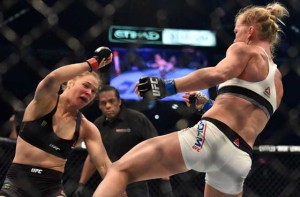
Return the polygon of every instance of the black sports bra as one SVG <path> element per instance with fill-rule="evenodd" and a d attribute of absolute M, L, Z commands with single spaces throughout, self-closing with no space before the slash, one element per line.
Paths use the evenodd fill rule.
<path fill-rule="evenodd" d="M 52 125 L 52 118 L 56 111 L 59 99 L 59 96 L 55 108 L 51 112 L 40 118 L 36 120 L 28 121 L 23 121 L 20 128 L 19 136 L 24 140 L 34 146 L 46 152 L 54 155 L 61 158 L 66 159 L 75 144 L 78 141 L 81 119 L 81 114 L 82 113 L 78 112 L 76 122 L 75 133 L 74 131 L 73 139 L 69 140 L 64 139 L 60 138 L 54 133 Z"/>

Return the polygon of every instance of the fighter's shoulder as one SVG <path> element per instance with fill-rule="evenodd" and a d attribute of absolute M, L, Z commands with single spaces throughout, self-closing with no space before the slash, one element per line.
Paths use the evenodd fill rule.
<path fill-rule="evenodd" d="M 100 134 L 100 132 L 98 128 L 93 123 L 88 120 L 85 120 L 87 121 L 83 121 L 85 122 L 82 126 L 80 130 L 80 136 L 84 142 L 85 141 L 88 139 L 97 140 L 99 138 Z"/>
<path fill-rule="evenodd" d="M 82 114 L 81 113 L 82 118 L 81 116 L 81 123 L 80 127 L 81 125 L 81 130 L 85 131 L 86 130 L 93 130 L 97 129 L 96 125 L 89 120 Z"/>
<path fill-rule="evenodd" d="M 245 51 L 250 49 L 250 46 L 248 45 L 244 42 L 236 42 L 232 44 L 231 44 L 228 49 L 228 50 L 239 51 Z"/>
<path fill-rule="evenodd" d="M 233 53 L 241 55 L 241 54 L 244 55 L 250 55 L 250 56 L 255 54 L 258 53 L 258 50 L 254 47 L 245 43 L 246 42 L 236 42 L 232 44 L 231 44 L 228 49 L 227 52 Z"/>
<path fill-rule="evenodd" d="M 282 79 L 282 74 L 278 68 L 277 68 L 275 72 L 276 76 L 280 79 Z"/>

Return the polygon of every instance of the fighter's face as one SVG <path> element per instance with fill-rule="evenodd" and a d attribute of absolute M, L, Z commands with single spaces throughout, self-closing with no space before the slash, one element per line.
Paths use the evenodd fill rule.
<path fill-rule="evenodd" d="M 236 22 L 234 30 L 235 36 L 235 38 L 234 42 L 243 42 L 248 43 L 249 39 L 251 35 L 249 30 L 250 26 L 247 25 L 242 23 L 240 18 Z"/>
<path fill-rule="evenodd" d="M 99 86 L 99 82 L 98 81 L 94 76 L 90 75 L 86 75 L 74 79 L 69 81 L 67 86 L 67 90 L 65 91 L 69 92 L 70 98 L 74 105 L 76 105 L 79 109 L 85 106 L 91 102 L 95 97 Z"/>

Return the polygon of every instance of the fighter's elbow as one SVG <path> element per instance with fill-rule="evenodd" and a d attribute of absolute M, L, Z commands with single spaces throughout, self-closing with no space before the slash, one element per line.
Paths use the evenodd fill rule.
<path fill-rule="evenodd" d="M 102 165 L 98 165 L 97 168 L 98 171 L 102 178 L 104 178 L 107 173 L 108 169 L 109 166 L 105 165 L 107 164 L 100 164 Z"/>

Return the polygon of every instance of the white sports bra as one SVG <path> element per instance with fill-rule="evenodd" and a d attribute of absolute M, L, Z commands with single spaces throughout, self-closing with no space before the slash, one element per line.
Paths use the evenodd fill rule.
<path fill-rule="evenodd" d="M 263 80 L 258 82 L 251 82 L 236 78 L 231 79 L 219 85 L 218 90 L 218 95 L 226 93 L 231 94 L 240 97 L 249 101 L 263 110 L 266 114 L 268 118 L 274 113 L 277 108 L 276 95 L 276 91 L 274 79 L 277 66 L 276 64 L 271 65 L 268 55 L 263 48 L 259 47 L 264 52 L 267 57 L 269 70 L 267 77 Z"/>

